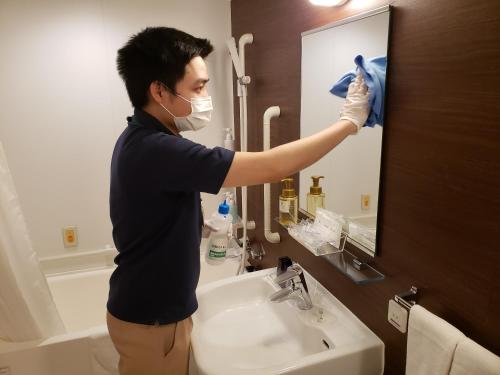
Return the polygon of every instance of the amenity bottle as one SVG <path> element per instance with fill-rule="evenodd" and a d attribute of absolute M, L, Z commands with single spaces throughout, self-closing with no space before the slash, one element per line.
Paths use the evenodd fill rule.
<path fill-rule="evenodd" d="M 310 186 L 310 191 L 307 195 L 307 211 L 311 214 L 315 216 L 317 208 L 325 208 L 325 195 L 322 191 L 322 187 L 319 184 L 319 180 L 325 176 L 312 176 L 313 183 L 311 187 Z"/>
<path fill-rule="evenodd" d="M 297 223 L 298 219 L 298 198 L 295 192 L 293 185 L 293 178 L 287 178 L 282 180 L 282 192 L 279 199 L 279 222 L 284 225 L 291 225 Z"/>

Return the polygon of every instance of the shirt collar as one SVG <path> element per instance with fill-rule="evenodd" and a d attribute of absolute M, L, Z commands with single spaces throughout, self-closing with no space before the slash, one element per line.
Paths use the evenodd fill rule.
<path fill-rule="evenodd" d="M 183 138 L 180 135 L 176 135 L 162 124 L 158 119 L 147 112 L 139 108 L 135 108 L 133 116 L 127 117 L 127 121 L 129 125 L 137 126 L 141 126 L 147 128 L 152 129 L 172 135 L 177 136 Z"/>

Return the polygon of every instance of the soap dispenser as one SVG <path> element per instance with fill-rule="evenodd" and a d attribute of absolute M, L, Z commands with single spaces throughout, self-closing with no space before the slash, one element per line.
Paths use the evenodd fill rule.
<path fill-rule="evenodd" d="M 307 195 L 307 211 L 311 214 L 315 216 L 317 208 L 325 208 L 325 195 L 322 191 L 322 187 L 319 184 L 319 180 L 325 176 L 311 176 L 313 183 L 311 187 L 310 186 L 310 191 Z"/>
<path fill-rule="evenodd" d="M 279 222 L 284 225 L 289 225 L 297 223 L 298 219 L 298 198 L 295 192 L 293 185 L 293 178 L 287 178 L 282 180 L 282 192 L 279 198 Z"/>

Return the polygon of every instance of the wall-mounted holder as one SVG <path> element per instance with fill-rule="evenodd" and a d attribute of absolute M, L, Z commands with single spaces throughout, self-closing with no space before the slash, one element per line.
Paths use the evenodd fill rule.
<path fill-rule="evenodd" d="M 414 286 L 412 286 L 410 290 L 406 292 L 401 293 L 394 296 L 394 300 L 400 305 L 409 310 L 410 310 L 412 306 L 416 304 L 416 300 L 418 292 L 418 289 Z"/>
<path fill-rule="evenodd" d="M 410 290 L 399 294 L 396 294 L 393 299 L 389 299 L 388 310 L 388 314 L 387 318 L 389 323 L 391 324 L 403 334 L 407 332 L 408 323 L 409 317 L 409 312 L 412 307 L 416 304 L 416 299 L 418 291 L 416 287 L 412 286 Z"/>
<path fill-rule="evenodd" d="M 362 261 L 352 253 L 345 249 L 345 245 L 349 235 L 344 231 L 342 230 L 340 244 L 339 248 L 334 247 L 331 243 L 326 243 L 317 248 L 312 247 L 306 243 L 303 239 L 299 238 L 289 231 L 290 226 L 281 224 L 278 218 L 274 219 L 288 230 L 291 237 L 315 255 L 323 258 L 337 268 L 342 273 L 351 279 L 355 284 L 364 284 L 383 280 L 386 277 L 368 264 Z"/>
<path fill-rule="evenodd" d="M 324 255 L 322 257 L 337 268 L 341 272 L 352 280 L 355 284 L 365 284 L 384 280 L 385 276 L 368 264 L 363 262 L 349 251 L 345 249 L 341 252 Z"/>
<path fill-rule="evenodd" d="M 292 231 L 288 230 L 288 232 L 292 238 L 293 238 L 316 256 L 321 256 L 331 254 L 340 253 L 344 251 L 347 238 L 347 234 L 344 232 L 341 233 L 340 243 L 340 247 L 336 247 L 331 243 L 324 243 L 320 246 L 316 247 L 312 246 L 306 242 L 301 238 L 294 234 Z M 289 229 L 289 226 L 283 226 L 288 229 Z"/>

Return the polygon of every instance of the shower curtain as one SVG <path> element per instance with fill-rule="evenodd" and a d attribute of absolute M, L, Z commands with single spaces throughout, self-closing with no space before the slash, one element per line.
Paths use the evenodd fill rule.
<path fill-rule="evenodd" d="M 37 256 L 32 246 L 16 192 L 3 147 L 0 141 L 0 340 L 14 342 L 41 339 L 66 332 L 65 328 L 55 305 L 45 277 L 40 268 Z"/>

